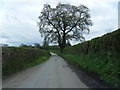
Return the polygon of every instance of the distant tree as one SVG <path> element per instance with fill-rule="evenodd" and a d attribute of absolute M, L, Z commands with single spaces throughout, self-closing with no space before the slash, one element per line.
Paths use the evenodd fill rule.
<path fill-rule="evenodd" d="M 34 48 L 34 46 L 30 45 L 29 46 L 30 48 Z"/>
<path fill-rule="evenodd" d="M 34 43 L 35 48 L 41 48 L 40 44 L 36 43 Z"/>
<path fill-rule="evenodd" d="M 67 40 L 74 40 L 78 41 L 78 40 L 82 41 L 86 39 L 83 37 L 83 33 L 87 32 L 88 34 L 90 30 L 89 31 L 89 26 L 92 26 L 92 22 L 90 18 L 90 15 L 89 10 L 86 6 L 82 5 L 76 6 L 67 4 L 63 4 L 59 3 L 56 7 L 57 8 L 50 8 L 52 7 L 48 4 L 45 4 L 43 9 L 39 17 L 39 21 L 40 19 L 39 23 L 38 21 L 39 31 L 42 37 L 44 37 L 51 43 L 58 43 L 61 51 L 62 53 L 66 45 Z"/>
<path fill-rule="evenodd" d="M 20 47 L 25 47 L 25 48 L 30 46 L 23 44 L 21 44 Z"/>
<path fill-rule="evenodd" d="M 71 45 L 69 41 L 69 40 L 66 42 L 66 46 L 71 46 Z"/>
<path fill-rule="evenodd" d="M 0 44 L 0 46 L 4 47 L 8 47 L 10 45 L 6 44 Z"/>

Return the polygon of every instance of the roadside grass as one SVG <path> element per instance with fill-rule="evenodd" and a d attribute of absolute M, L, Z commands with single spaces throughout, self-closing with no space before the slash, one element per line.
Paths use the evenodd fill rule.
<path fill-rule="evenodd" d="M 120 87 L 120 71 L 119 73 L 120 69 L 119 66 L 120 60 L 119 62 L 120 58 L 118 58 L 118 54 L 111 54 L 109 58 L 108 59 L 108 55 L 105 53 L 97 54 L 91 55 L 93 54 L 85 55 L 82 54 L 78 55 L 73 54 L 61 53 L 57 52 L 57 54 L 61 56 L 70 63 L 75 65 L 81 68 L 83 68 L 88 71 L 96 75 L 97 75 L 97 77 L 101 78 L 99 79 L 114 87 Z"/>
<path fill-rule="evenodd" d="M 101 80 L 115 87 L 120 87 L 120 55 L 120 29 L 119 29 L 112 32 L 106 34 L 100 37 L 93 38 L 92 40 L 87 41 L 71 46 L 66 47 L 63 54 L 59 53 L 60 52 L 55 49 L 52 51 L 54 52 L 65 58 L 65 60 L 67 60 L 71 63 L 76 65 L 77 66 L 81 68 L 83 68 L 93 73 L 98 76 Z"/>
<path fill-rule="evenodd" d="M 48 56 L 39 57 L 38 59 L 33 62 L 26 65 L 26 67 L 32 67 L 42 63 L 48 60 L 50 56 L 46 55 Z"/>

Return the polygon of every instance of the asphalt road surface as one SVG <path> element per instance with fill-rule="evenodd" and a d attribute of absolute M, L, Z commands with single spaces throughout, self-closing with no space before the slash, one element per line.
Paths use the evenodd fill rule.
<path fill-rule="evenodd" d="M 23 70 L 17 73 L 10 76 L 4 80 L 3 81 L 3 88 L 89 88 L 100 87 L 104 87 L 98 83 L 94 80 L 90 78 L 90 77 L 86 75 L 82 72 L 80 77 L 75 73 L 61 57 L 53 53 L 51 53 L 51 57 L 45 62 L 39 65 Z"/>

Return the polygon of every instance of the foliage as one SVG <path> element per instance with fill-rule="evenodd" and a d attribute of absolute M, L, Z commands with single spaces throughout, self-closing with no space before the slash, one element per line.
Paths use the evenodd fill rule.
<path fill-rule="evenodd" d="M 34 47 L 37 48 L 42 49 L 42 48 L 39 43 L 34 43 Z"/>
<path fill-rule="evenodd" d="M 64 48 L 65 48 L 66 44 L 67 41 L 70 40 L 84 40 L 83 33 L 84 32 L 89 32 L 89 26 L 93 25 L 92 24 L 92 21 L 90 19 L 90 15 L 89 10 L 86 6 L 82 5 L 76 6 L 67 4 L 63 4 L 59 3 L 55 8 L 51 8 L 51 6 L 47 4 L 45 4 L 43 9 L 39 17 L 39 21 L 40 20 L 38 24 L 39 28 L 39 29 L 41 36 L 44 36 L 45 40 L 45 45 L 47 40 L 47 44 L 49 42 L 54 43 L 58 43 L 62 53 Z"/>
<path fill-rule="evenodd" d="M 60 50 L 59 46 L 58 45 L 54 45 L 52 46 L 44 46 L 43 48 L 46 50 Z"/>
<path fill-rule="evenodd" d="M 102 36 L 103 37 L 98 37 L 93 39 L 89 41 L 84 42 L 80 44 L 68 47 L 65 48 L 64 54 L 63 54 L 58 53 L 65 58 L 70 62 L 78 66 L 79 67 L 85 68 L 87 70 L 95 74 L 100 77 L 100 79 L 116 87 L 120 87 L 120 64 L 119 66 L 120 60 L 120 29 L 117 30 L 113 32 L 109 33 L 108 33 Z"/>
<path fill-rule="evenodd" d="M 0 47 L 8 47 L 10 45 L 8 44 L 0 44 Z"/>
<path fill-rule="evenodd" d="M 102 53 L 100 54 L 90 55 L 90 54 L 86 56 L 87 55 L 81 55 L 83 54 L 78 55 L 68 54 L 60 54 L 61 56 L 71 63 L 81 68 L 83 68 L 88 71 L 91 72 L 96 75 L 99 76 L 100 79 L 111 85 L 113 85 L 113 87 L 120 87 L 120 68 L 118 67 L 120 62 L 120 57 L 118 57 L 118 54 L 112 53 L 111 52 L 111 56 L 108 60 L 107 55 L 106 53 Z"/>
<path fill-rule="evenodd" d="M 22 44 L 18 47 L 25 48 L 34 48 L 34 46 Z"/>
<path fill-rule="evenodd" d="M 114 53 L 112 52 L 116 53 L 120 53 L 120 45 L 119 47 L 120 43 L 119 41 L 120 39 L 120 29 L 116 30 L 114 32 L 110 33 L 108 33 L 102 36 L 103 37 L 98 37 L 93 39 L 89 41 L 84 42 L 77 45 L 73 45 L 75 46 L 65 48 L 65 52 L 68 53 L 66 52 L 70 52 L 74 54 L 74 53 L 77 54 L 75 53 L 79 54 L 83 53 L 83 54 L 87 52 L 88 54 L 91 53 L 95 54 L 96 53 L 105 53 L 103 52 L 110 53 L 110 52 Z"/>
<path fill-rule="evenodd" d="M 38 63 L 41 63 L 43 61 L 47 60 L 47 59 L 50 55 L 50 53 L 44 50 L 39 49 L 35 48 L 30 48 L 14 47 L 3 47 L 2 50 L 2 72 L 3 76 L 5 76 L 18 71 L 32 65 L 34 65 Z"/>

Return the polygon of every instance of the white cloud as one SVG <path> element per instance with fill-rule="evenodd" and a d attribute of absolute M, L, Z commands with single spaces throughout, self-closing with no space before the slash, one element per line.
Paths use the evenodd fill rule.
<path fill-rule="evenodd" d="M 90 8 L 92 20 L 94 24 L 91 28 L 91 31 L 89 35 L 85 35 L 87 40 L 89 40 L 95 37 L 100 36 L 106 33 L 114 30 L 117 29 L 118 25 L 118 17 L 117 2 L 120 0 L 105 0 L 101 1 L 97 0 L 59 0 L 4 0 L 0 5 L 0 30 L 2 30 L 2 34 L 3 36 L 1 40 L 0 39 L 0 43 L 8 43 L 12 45 L 18 45 L 23 43 L 28 44 L 32 44 L 37 42 L 41 44 L 43 39 L 40 36 L 37 25 L 38 17 L 43 7 L 43 4 L 47 3 L 51 5 L 53 7 L 55 7 L 58 2 L 65 3 L 67 3 L 75 5 L 83 4 Z M 74 45 L 74 42 L 73 43 Z"/>

